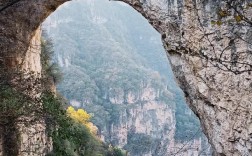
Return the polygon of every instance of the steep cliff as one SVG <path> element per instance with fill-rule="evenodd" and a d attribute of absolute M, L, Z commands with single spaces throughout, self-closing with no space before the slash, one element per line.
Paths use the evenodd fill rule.
<path fill-rule="evenodd" d="M 139 15 L 130 7 L 122 3 L 112 3 L 104 1 L 97 1 L 77 1 L 64 4 L 43 23 L 43 27 L 51 38 L 54 43 L 55 54 L 55 59 L 62 68 L 64 75 L 64 79 L 62 83 L 58 85 L 58 90 L 70 100 L 75 107 L 82 107 L 94 114 L 93 122 L 99 127 L 101 135 L 104 141 L 126 149 L 134 156 L 151 155 L 160 156 L 173 154 L 186 155 L 190 153 L 197 155 L 200 153 L 208 154 L 209 151 L 202 147 L 201 144 L 206 142 L 205 140 L 201 142 L 202 137 L 196 117 L 186 106 L 183 95 L 176 85 L 160 39 L 160 35 L 148 24 L 146 20 Z M 98 54 L 101 58 L 96 58 Z"/>
<path fill-rule="evenodd" d="M 39 121 L 29 124 L 25 123 L 18 123 L 19 130 L 20 136 L 19 135 L 20 152 L 19 154 L 23 156 L 34 155 L 34 154 L 38 155 L 42 155 L 46 152 L 50 151 L 51 145 L 45 130 L 46 129 L 46 125 L 44 120 L 43 119 L 39 119 Z M 42 71 L 40 58 L 41 52 L 41 29 L 39 28 L 35 33 L 31 40 L 30 45 L 26 54 L 24 57 L 22 65 L 22 70 L 26 73 L 34 72 L 35 73 L 35 77 L 41 77 L 41 69 Z M 36 90 L 29 92 L 32 96 L 39 96 Z M 35 107 L 39 108 L 40 107 L 38 103 L 34 101 Z M 33 118 L 31 114 L 28 118 Z M 29 120 L 26 121 L 29 122 Z"/>
<path fill-rule="evenodd" d="M 250 45 L 251 35 L 249 27 L 245 25 L 234 24 L 235 27 L 223 23 L 222 26 L 212 25 L 211 20 L 216 21 L 221 24 L 218 20 L 218 8 L 225 8 L 225 1 L 216 0 L 202 1 L 182 0 L 123 0 L 144 15 L 150 22 L 162 35 L 165 47 L 170 56 L 169 57 L 173 66 L 173 70 L 181 87 L 185 93 L 188 103 L 193 111 L 197 114 L 200 119 L 203 128 L 210 142 L 214 146 L 215 155 L 251 155 L 251 133 L 252 128 L 251 123 L 251 95 L 251 75 L 247 72 L 239 73 L 237 70 L 245 71 L 251 68 L 245 66 L 251 64 L 251 53 L 246 53 L 252 50 Z M 10 6 L 11 0 L 1 0 L 0 33 L 0 61 L 1 73 L 12 68 L 18 69 L 20 64 L 19 60 L 24 58 L 31 40 L 39 26 L 47 16 L 67 0 L 59 0 L 55 1 L 47 0 L 32 1 L 28 0 L 18 1 Z M 213 62 L 219 59 L 211 54 L 221 55 L 224 50 L 226 57 L 232 65 L 233 54 L 238 53 L 244 56 L 238 59 L 248 63 L 232 67 L 214 63 Z M 243 5 L 249 4 L 249 0 L 233 2 L 244 2 Z M 235 72 L 228 72 L 223 70 L 228 69 L 235 69 Z M 235 43 L 229 42 L 232 37 L 236 38 Z M 242 37 L 237 40 L 236 34 Z M 206 59 L 205 54 L 210 57 Z M 191 4 L 196 4 L 196 13 L 195 10 L 195 5 Z M 230 43 L 232 48 L 228 47 Z M 217 49 L 210 48 L 214 46 Z"/>
<path fill-rule="evenodd" d="M 4 73 L 1 73 L 1 115 L 1 120 L 0 133 L 1 131 L 0 155 L 35 155 L 33 154 L 41 155 L 50 150 L 50 142 L 47 135 L 45 131 L 46 127 L 45 125 L 45 121 L 41 118 L 37 120 L 35 114 L 31 109 L 35 107 L 39 112 L 41 105 L 36 100 L 40 95 L 41 87 L 40 83 L 36 83 L 36 80 L 40 79 L 41 75 L 41 65 L 40 61 L 41 49 L 40 42 L 41 44 L 41 30 L 39 27 L 35 32 L 30 41 L 28 49 L 24 56 L 12 56 L 5 60 L 6 66 L 9 70 Z M 5 85 L 13 87 L 15 91 L 20 92 L 21 99 L 16 98 L 16 94 L 12 94 L 12 97 L 6 97 L 8 94 L 3 93 L 7 90 Z M 15 107 L 13 111 L 6 114 L 5 110 L 10 110 L 13 106 Z M 9 105 L 11 106 L 4 106 L 7 102 L 9 98 L 11 99 Z M 15 69 L 15 64 L 19 64 L 18 70 Z M 32 99 L 33 102 L 26 100 L 25 102 L 25 98 Z M 25 114 L 22 109 L 27 109 Z M 30 106 L 24 106 L 23 103 L 25 103 Z M 14 113 L 15 110 L 20 111 L 15 114 Z M 20 103 L 19 105 L 15 106 L 16 103 Z M 27 96 L 22 96 L 21 94 L 25 94 Z M 14 68 L 15 72 L 11 72 Z"/>
<path fill-rule="evenodd" d="M 185 93 L 187 101 L 191 108 L 199 117 L 204 130 L 215 150 L 215 155 L 251 155 L 251 107 L 252 103 L 251 78 L 250 72 L 241 73 L 238 71 L 245 71 L 249 69 L 249 66 L 239 64 L 231 65 L 220 63 L 222 61 L 232 62 L 233 52 L 238 56 L 240 61 L 246 64 L 251 64 L 251 53 L 250 38 L 251 40 L 250 26 L 228 22 L 221 25 L 213 25 L 212 21 L 220 19 L 220 14 L 219 10 L 227 8 L 228 4 L 224 1 L 204 1 L 195 3 L 194 1 L 151 1 L 125 1 L 144 15 L 163 36 L 164 44 L 168 52 L 174 72 L 181 87 Z M 242 1 L 242 6 L 246 6 L 250 1 Z M 248 9 L 245 16 L 250 14 L 251 9 Z M 235 43 L 230 42 L 230 39 L 234 39 Z M 218 62 L 214 62 L 215 59 L 221 60 Z M 230 69 L 235 72 L 226 71 Z M 203 57 L 208 54 L 208 58 Z M 232 14 L 237 13 L 233 10 Z"/>
<path fill-rule="evenodd" d="M 100 134 L 104 137 L 104 141 L 110 141 L 112 144 L 117 145 L 129 151 L 129 154 L 133 156 L 158 156 L 179 155 L 183 156 L 190 155 L 210 155 L 209 147 L 204 139 L 204 136 L 199 137 L 200 135 L 195 131 L 193 135 L 187 136 L 190 137 L 187 141 L 176 140 L 175 136 L 176 126 L 175 109 L 173 104 L 172 106 L 172 100 L 168 105 L 165 101 L 159 100 L 160 98 L 155 89 L 147 87 L 143 89 L 141 96 L 140 94 L 133 102 L 131 97 L 128 97 L 127 101 L 131 101 L 128 106 L 121 106 L 125 108 L 118 111 L 118 116 L 116 120 L 110 124 L 108 129 L 104 129 Z M 123 101 L 119 97 L 116 101 Z M 121 102 L 119 105 L 123 105 Z"/>

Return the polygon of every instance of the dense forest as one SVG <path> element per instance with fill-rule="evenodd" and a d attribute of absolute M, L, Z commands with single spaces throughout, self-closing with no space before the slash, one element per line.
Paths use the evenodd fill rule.
<path fill-rule="evenodd" d="M 175 134 L 175 138 L 176 142 L 186 142 L 201 137 L 201 132 L 198 120 L 188 107 L 185 102 L 182 91 L 178 87 L 175 81 L 165 52 L 162 46 L 161 37 L 148 23 L 144 18 L 129 7 L 121 3 L 111 3 L 103 1 L 76 1 L 67 4 L 61 7 L 47 19 L 43 26 L 46 33 L 51 39 L 54 45 L 54 62 L 59 64 L 63 74 L 63 81 L 57 85 L 58 91 L 69 100 L 74 107 L 79 108 L 83 108 L 94 116 L 90 119 L 99 129 L 101 135 L 105 135 L 105 141 L 116 145 L 118 142 L 110 135 L 111 126 L 120 123 L 121 112 L 128 111 L 134 106 L 129 98 L 134 94 L 134 105 L 144 105 L 144 101 L 140 96 L 145 88 L 153 88 L 155 94 L 157 94 L 155 100 L 163 102 L 174 112 L 176 125 Z M 134 144 L 138 144 L 142 139 L 142 147 L 138 151 L 143 150 L 143 153 L 151 149 L 148 146 L 144 148 L 144 138 L 151 137 L 147 135 L 131 133 L 128 137 L 128 143 L 123 147 L 134 153 Z M 139 140 L 133 140 L 138 137 Z"/>
<path fill-rule="evenodd" d="M 103 142 L 98 138 L 97 133 L 97 128 L 90 120 L 92 115 L 88 113 L 83 109 L 76 109 L 71 106 L 68 101 L 53 89 L 56 84 L 60 82 L 62 78 L 62 74 L 60 69 L 57 63 L 52 60 L 54 53 L 53 49 L 53 45 L 51 41 L 44 32 L 41 42 L 41 53 L 42 75 L 42 86 L 43 90 L 40 102 L 42 104 L 42 108 L 35 114 L 40 118 L 44 118 L 46 125 L 46 132 L 49 137 L 51 137 L 52 145 L 52 150 L 46 156 L 62 156 L 60 155 L 69 156 L 79 155 L 92 156 L 125 156 L 126 152 L 119 148 L 110 145 Z"/>

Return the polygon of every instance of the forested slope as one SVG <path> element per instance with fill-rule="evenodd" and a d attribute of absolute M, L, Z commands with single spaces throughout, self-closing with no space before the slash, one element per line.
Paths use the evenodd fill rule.
<path fill-rule="evenodd" d="M 201 136 L 201 130 L 199 130 L 199 121 L 186 105 L 181 91 L 177 86 L 170 68 L 169 63 L 162 45 L 160 36 L 148 23 L 143 17 L 124 4 L 120 3 L 113 3 L 102 1 L 75 1 L 64 5 L 48 18 L 43 27 L 54 42 L 55 60 L 61 67 L 64 75 L 64 80 L 57 87 L 60 92 L 76 107 L 81 107 L 94 114 L 92 121 L 97 125 L 100 131 L 100 135 L 104 137 L 105 141 L 125 148 L 135 155 L 144 154 L 152 154 L 161 155 L 170 150 L 167 149 L 162 151 L 158 149 L 161 143 L 163 149 L 169 147 L 168 142 L 185 142 L 194 140 Z M 143 128 L 143 122 L 151 128 Z M 148 138 L 146 142 L 138 142 L 144 138 Z M 143 147 L 135 149 L 134 144 Z M 134 138 L 140 140 L 131 140 Z"/>

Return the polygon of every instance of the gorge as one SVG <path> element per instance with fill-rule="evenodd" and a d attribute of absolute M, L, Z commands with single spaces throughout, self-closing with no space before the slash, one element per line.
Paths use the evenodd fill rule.
<path fill-rule="evenodd" d="M 195 116 L 186 106 L 182 92 L 177 86 L 164 50 L 161 41 L 161 37 L 148 23 L 145 19 L 130 7 L 120 2 L 96 1 L 80 1 L 68 2 L 58 8 L 56 12 L 49 16 L 43 24 L 45 31 L 51 39 L 54 44 L 55 56 L 55 62 L 58 62 L 63 72 L 63 82 L 57 86 L 59 92 L 69 99 L 73 106 L 84 109 L 93 114 L 93 123 L 99 127 L 99 132 L 104 141 L 111 144 L 126 149 L 133 156 L 156 155 L 154 156 L 172 155 L 176 153 L 180 155 L 211 155 L 205 138 L 201 133 L 199 123 Z M 98 54 L 100 58 L 96 57 Z"/>
<path fill-rule="evenodd" d="M 251 111 L 252 103 L 251 99 L 252 95 L 251 67 L 251 32 L 250 25 L 246 24 L 248 20 L 247 16 L 251 15 L 251 11 L 250 7 L 251 1 L 247 0 L 237 1 L 233 1 L 210 0 L 206 1 L 180 0 L 123 0 L 141 13 L 162 36 L 163 43 L 169 57 L 173 71 L 190 107 L 199 118 L 204 132 L 213 148 L 213 155 L 235 155 L 251 155 L 252 145 L 251 141 L 252 133 Z M 38 0 L 32 2 L 28 0 L 15 1 L 9 0 L 1 0 L 0 33 L 0 62 L 1 74 L 7 71 L 18 70 L 18 71 L 27 70 L 40 72 L 41 69 L 38 60 L 40 59 L 39 48 L 36 48 L 39 32 L 38 28 L 47 16 L 67 0 L 59 0 L 55 1 L 45 0 Z M 239 12 L 236 8 L 235 2 L 238 2 L 247 9 L 244 13 L 244 17 L 239 16 Z M 233 5 L 231 15 L 220 12 Z M 45 133 L 41 132 L 41 136 Z"/>

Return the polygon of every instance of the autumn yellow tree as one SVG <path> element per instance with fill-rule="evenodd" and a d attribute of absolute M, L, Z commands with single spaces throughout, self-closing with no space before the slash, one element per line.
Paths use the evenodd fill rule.
<path fill-rule="evenodd" d="M 97 133 L 98 128 L 91 122 L 90 121 L 91 115 L 87 113 L 84 109 L 80 109 L 76 110 L 71 106 L 69 106 L 67 110 L 67 113 L 69 116 L 70 117 L 76 122 L 80 123 L 84 125 L 88 128 L 89 128 L 92 133 L 95 134 Z"/>

